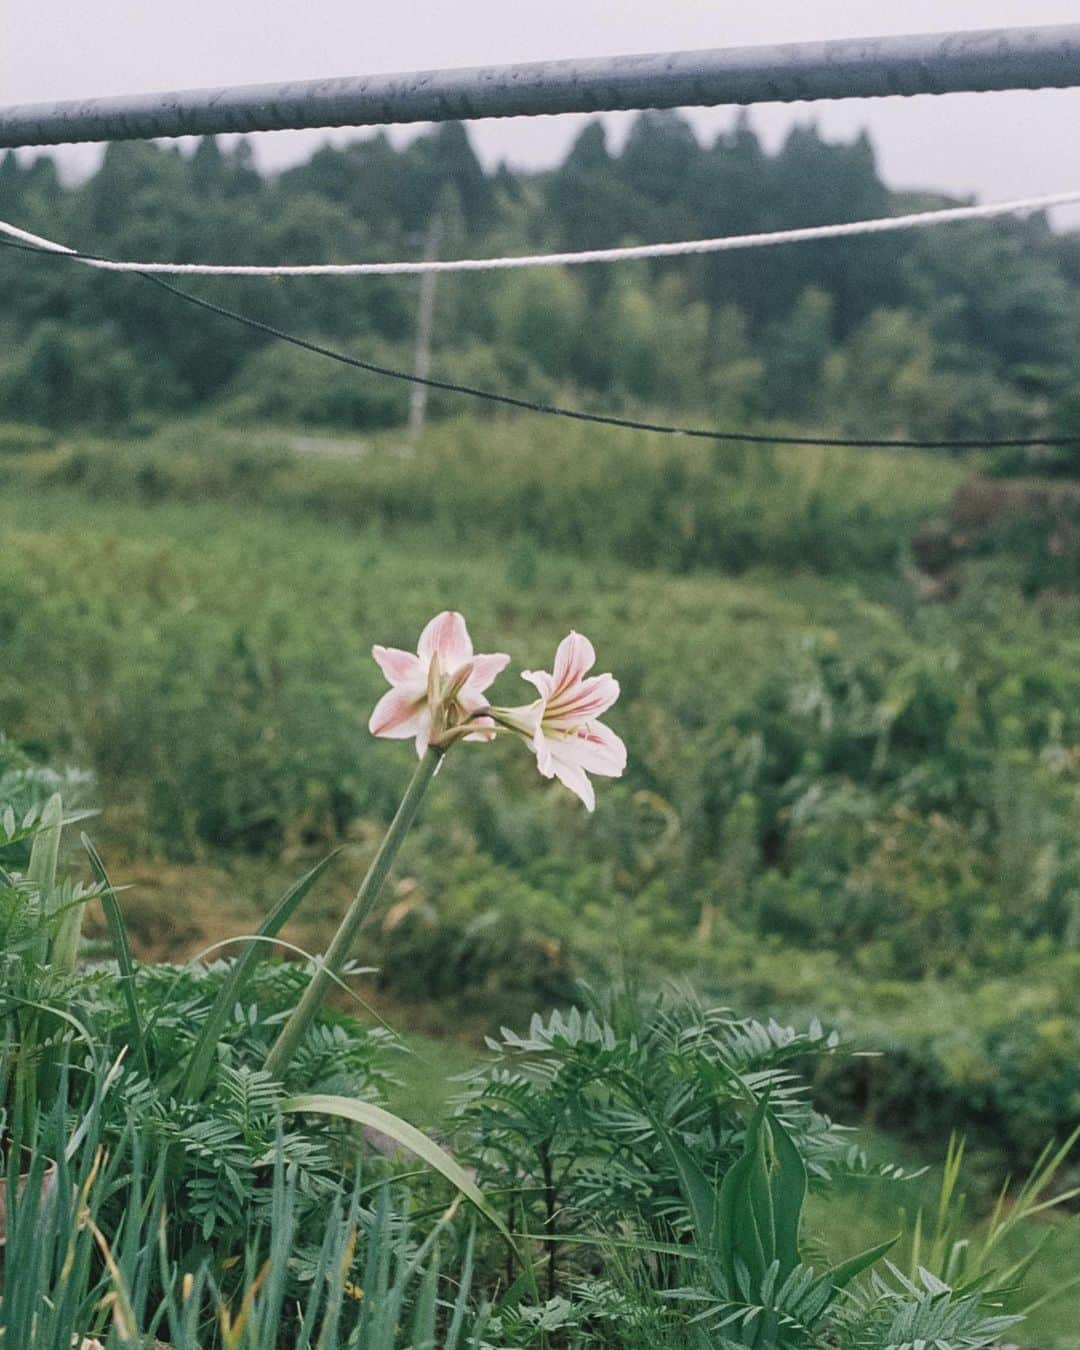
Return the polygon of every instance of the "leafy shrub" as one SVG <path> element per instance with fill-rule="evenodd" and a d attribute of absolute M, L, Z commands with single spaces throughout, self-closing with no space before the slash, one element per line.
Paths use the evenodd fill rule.
<path fill-rule="evenodd" d="M 1022 976 L 983 982 L 978 990 L 955 991 L 941 985 L 917 987 L 918 993 L 897 986 L 873 985 L 858 1014 L 864 1036 L 882 1049 L 882 1058 L 857 1059 L 828 1067 L 818 1080 L 823 1101 L 842 1114 L 858 1109 L 865 1119 L 927 1139 L 940 1138 L 942 1130 L 963 1131 L 979 1144 L 1020 1165 L 1030 1165 L 1048 1138 L 1065 1136 L 1080 1114 L 1080 1075 L 1077 1071 L 1078 1029 L 1070 1013 L 1077 995 L 1078 965 L 1074 953 L 1043 966 L 1038 983 Z M 875 993 L 881 1008 L 891 1008 L 888 1019 L 872 1008 Z"/>
<path fill-rule="evenodd" d="M 943 1345 L 988 1345 L 1017 1321 L 1007 1290 L 1013 1272 L 994 1271 L 992 1254 L 1004 1231 L 993 1225 L 979 1249 L 960 1237 L 956 1226 L 959 1155 L 948 1160 L 936 1221 L 923 1232 L 920 1217 L 911 1238 L 911 1275 L 888 1263 L 864 1281 L 857 1278 L 895 1244 L 888 1242 L 829 1270 L 820 1257 L 828 1236 L 805 1234 L 800 1213 L 808 1174 L 827 1196 L 841 1175 L 867 1180 L 875 1170 L 837 1127 L 812 1109 L 795 1065 L 821 1056 L 829 1063 L 838 1041 L 815 1024 L 803 1033 L 675 998 L 640 1007 L 618 997 L 595 1010 L 533 1017 L 527 1033 L 488 1041 L 496 1060 L 468 1076 L 458 1109 L 459 1139 L 491 1190 L 502 1195 L 543 1248 L 536 1278 L 546 1301 L 529 1317 L 497 1318 L 529 1345 L 530 1326 L 576 1333 L 582 1344 L 639 1344 L 678 1326 L 686 1343 L 707 1346 L 895 1345 L 902 1334 L 937 1333 Z M 1016 1221 L 1042 1203 L 1076 1135 L 1063 1150 L 1044 1159 L 1017 1198 Z M 646 1261 L 652 1298 L 627 1296 L 626 1267 L 635 1258 Z M 616 1232 L 635 1257 L 609 1253 L 599 1266 L 591 1242 L 603 1252 L 602 1233 Z M 890 1165 L 882 1173 L 901 1186 L 910 1178 Z M 816 1270 L 803 1255 L 815 1250 Z"/>
<path fill-rule="evenodd" d="M 552 892 L 533 887 L 507 869 L 478 858 L 452 869 L 434 898 L 428 898 L 428 887 L 411 877 L 381 923 L 379 984 L 397 997 L 415 1001 L 436 1001 L 470 1014 L 513 1015 L 538 1004 L 565 1004 L 575 996 L 577 967 L 571 944 L 554 936 Z"/>
<path fill-rule="evenodd" d="M 1062 685 L 1041 706 L 1020 692 L 1039 680 L 1039 660 L 1011 647 L 990 664 L 975 643 L 968 651 L 958 644 L 929 649 L 891 669 L 878 657 L 857 660 L 825 647 L 807 646 L 788 668 L 766 681 L 703 761 L 700 802 L 723 850 L 725 825 L 741 792 L 757 801 L 755 849 L 765 866 L 750 884 L 750 907 L 760 931 L 781 934 L 787 941 L 843 951 L 871 976 L 919 977 L 985 969 L 1010 970 L 1028 959 L 1032 942 L 1069 943 L 1074 930 L 1072 899 L 1079 879 L 1069 837 L 1076 805 L 1072 756 L 1061 747 L 1078 734 L 1071 720 L 1050 710 L 1069 701 Z"/>
<path fill-rule="evenodd" d="M 410 385 L 404 381 L 361 372 L 344 365 L 316 359 L 309 353 L 284 345 L 269 345 L 250 357 L 220 396 L 215 408 L 226 425 L 244 428 L 260 424 L 343 429 L 370 432 L 401 427 L 408 419 Z M 517 396 L 547 403 L 554 398 L 556 387 L 536 362 L 532 349 L 508 350 L 473 341 L 456 348 L 439 361 L 438 379 L 479 387 L 500 388 L 512 383 Z M 359 359 L 401 371 L 411 371 L 415 355 L 410 345 L 371 341 L 355 352 Z M 459 397 L 438 389 L 428 390 L 428 413 L 434 420 L 454 415 Z"/>
<path fill-rule="evenodd" d="M 764 1096 L 808 1163 L 822 1176 L 846 1153 L 843 1136 L 809 1107 L 805 1087 L 785 1067 L 796 1057 L 830 1052 L 837 1042 L 816 1024 L 807 1032 L 740 1020 L 725 1010 L 661 1001 L 641 1012 L 625 1001 L 598 1015 L 577 1009 L 545 1019 L 535 1015 L 524 1037 L 504 1029 L 501 1040 L 488 1042 L 501 1058 L 471 1076 L 459 1108 L 463 1143 L 489 1187 L 511 1195 L 527 1216 L 530 1232 L 547 1232 L 547 1297 L 558 1294 L 562 1258 L 574 1267 L 574 1249 L 560 1254 L 559 1229 L 618 1227 L 634 1218 L 653 1242 L 677 1242 L 691 1222 L 679 1162 L 680 1149 L 688 1149 L 705 1176 L 723 1175 L 742 1151 L 745 1131 L 739 1108 L 749 1095 Z M 673 1155 L 669 1139 L 681 1141 Z"/>

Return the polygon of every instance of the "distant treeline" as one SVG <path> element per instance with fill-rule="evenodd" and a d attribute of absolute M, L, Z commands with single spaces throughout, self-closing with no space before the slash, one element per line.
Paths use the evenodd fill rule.
<path fill-rule="evenodd" d="M 447 278 L 438 283 L 435 373 L 585 405 L 666 407 L 746 422 L 781 419 L 877 434 L 951 435 L 1023 433 L 1069 426 L 1079 418 L 1070 383 L 1080 349 L 1080 234 L 1055 235 L 1041 217 L 664 262 Z M 848 143 L 826 142 L 813 125 L 795 126 L 775 155 L 765 152 L 747 117 L 706 146 L 677 113 L 645 113 L 637 119 L 620 153 L 612 154 L 599 121 L 586 125 L 561 165 L 546 172 L 484 171 L 461 124 L 447 124 L 397 150 L 383 134 L 317 150 L 307 162 L 271 178 L 259 174 L 244 140 L 226 152 L 207 138 L 189 155 L 151 144 L 112 144 L 96 175 L 65 187 L 51 157 L 0 159 L 0 216 L 91 251 L 120 257 L 265 263 L 417 256 L 433 216 L 440 217 L 443 255 L 594 247 L 851 220 L 944 203 L 937 195 L 892 193 L 882 184 L 866 134 Z M 106 275 L 5 250 L 0 253 L 0 417 L 48 425 L 123 426 L 212 404 L 229 417 L 376 428 L 404 417 L 407 388 L 334 367 L 183 305 L 138 278 Z M 363 356 L 408 363 L 417 302 L 416 278 L 199 282 L 199 289 L 273 323 L 344 344 Z"/>

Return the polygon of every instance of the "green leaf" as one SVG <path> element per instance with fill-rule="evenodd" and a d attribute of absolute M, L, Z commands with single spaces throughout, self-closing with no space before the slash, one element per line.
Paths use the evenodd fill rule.
<path fill-rule="evenodd" d="M 874 1264 L 890 1251 L 899 1239 L 899 1235 L 843 1262 L 826 1273 L 823 1279 L 837 1289 L 843 1288 L 853 1279 Z"/>
<path fill-rule="evenodd" d="M 46 803 L 41 814 L 39 830 L 35 837 L 27 870 L 27 879 L 39 888 L 46 904 L 55 885 L 60 838 L 63 822 L 62 800 L 60 794 L 53 794 Z"/>
<path fill-rule="evenodd" d="M 42 912 L 48 916 L 50 912 L 51 897 L 55 887 L 59 848 L 63 819 L 62 800 L 60 794 L 53 794 L 46 803 L 41 814 L 38 831 L 34 838 L 27 870 L 26 877 L 40 892 Z M 43 965 L 48 959 L 48 933 L 43 929 L 35 943 L 34 957 Z M 8 831 L 9 837 L 14 831 Z"/>
<path fill-rule="evenodd" d="M 774 1158 L 771 1185 L 775 1230 L 775 1255 L 779 1263 L 779 1277 L 782 1282 L 800 1263 L 799 1244 L 801 1217 L 807 1189 L 807 1171 L 801 1155 L 784 1127 L 771 1110 L 766 1117 Z"/>
<path fill-rule="evenodd" d="M 415 1154 L 451 1182 L 497 1229 L 517 1255 L 517 1249 L 509 1229 L 462 1166 L 432 1139 L 410 1123 L 378 1106 L 355 1098 L 318 1094 L 306 1094 L 288 1098 L 280 1103 L 281 1111 L 331 1115 L 371 1127 L 387 1135 Z"/>
<path fill-rule="evenodd" d="M 181 1092 L 186 1098 L 198 1098 L 205 1089 L 219 1037 L 256 966 L 268 949 L 263 939 L 276 936 L 317 881 L 341 851 L 336 848 L 289 888 L 263 921 L 256 933 L 256 939 L 249 942 L 231 969 L 221 987 L 191 1053 Z"/>
<path fill-rule="evenodd" d="M 68 905 L 61 915 L 52 947 L 51 956 L 51 964 L 59 973 L 74 974 L 76 968 L 85 907 L 85 898 Z"/>
<path fill-rule="evenodd" d="M 689 1211 L 698 1245 L 707 1250 L 713 1250 L 722 1245 L 721 1235 L 718 1231 L 718 1213 L 717 1190 L 686 1146 L 666 1130 L 658 1126 L 658 1131 L 674 1161 L 684 1199 Z"/>
<path fill-rule="evenodd" d="M 100 856 L 89 837 L 82 832 L 81 841 L 88 855 L 95 878 L 102 888 L 101 901 L 114 953 L 117 961 L 119 976 L 130 1023 L 130 1037 L 141 1068 L 149 1077 L 149 1064 L 145 1038 L 134 993 L 135 968 L 122 912 Z"/>
<path fill-rule="evenodd" d="M 733 1290 L 738 1288 L 737 1265 L 740 1261 L 746 1266 L 756 1286 L 760 1283 L 773 1259 L 772 1249 L 775 1245 L 772 1199 L 763 1142 L 767 1102 L 763 1100 L 756 1108 L 748 1126 L 743 1155 L 730 1167 L 722 1180 L 717 1201 L 718 1219 L 717 1243 L 728 1283 Z"/>
<path fill-rule="evenodd" d="M 752 1117 L 747 1139 L 747 1152 L 753 1160 L 748 1173 L 746 1190 L 737 1200 L 742 1237 L 747 1249 L 742 1254 L 760 1284 L 776 1257 L 775 1215 L 770 1160 L 771 1142 L 766 1114 L 767 1102 L 763 1100 Z"/>

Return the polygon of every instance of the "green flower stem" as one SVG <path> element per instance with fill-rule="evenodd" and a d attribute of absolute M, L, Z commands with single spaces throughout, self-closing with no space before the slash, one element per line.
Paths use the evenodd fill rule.
<path fill-rule="evenodd" d="M 377 900 L 390 869 L 417 812 L 419 805 L 444 753 L 442 749 L 429 747 L 421 759 L 386 835 L 332 941 L 299 1002 L 282 1029 L 266 1060 L 265 1070 L 275 1078 L 281 1079 L 293 1055 L 349 958 L 359 930 Z"/>

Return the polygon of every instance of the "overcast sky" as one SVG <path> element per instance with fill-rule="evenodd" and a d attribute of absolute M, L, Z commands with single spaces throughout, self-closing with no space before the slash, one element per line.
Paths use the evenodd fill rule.
<path fill-rule="evenodd" d="M 482 64 L 906 32 L 1074 22 L 1080 18 L 1079 0 L 909 0 L 890 6 L 867 0 L 760 0 L 755 4 L 716 0 L 347 0 L 188 0 L 171 7 L 154 0 L 0 0 L 0 104 L 168 89 Z M 884 177 L 891 186 L 940 188 L 991 199 L 1080 188 L 1076 127 L 1080 120 L 1080 90 L 871 100 L 757 108 L 752 117 L 769 145 L 775 144 L 793 120 L 814 117 L 829 136 L 847 137 L 865 125 L 874 137 Z M 555 161 L 575 135 L 583 119 L 567 116 L 480 122 L 474 126 L 475 143 L 486 161 L 537 167 Z M 272 169 L 300 158 L 330 133 L 279 133 L 253 137 L 261 164 Z M 694 110 L 691 118 L 706 137 L 731 121 L 732 111 Z M 86 167 L 91 150 L 73 148 L 62 152 L 70 169 Z M 608 118 L 616 139 L 626 127 L 626 114 Z M 1060 222 L 1080 225 L 1080 212 L 1071 210 Z"/>

